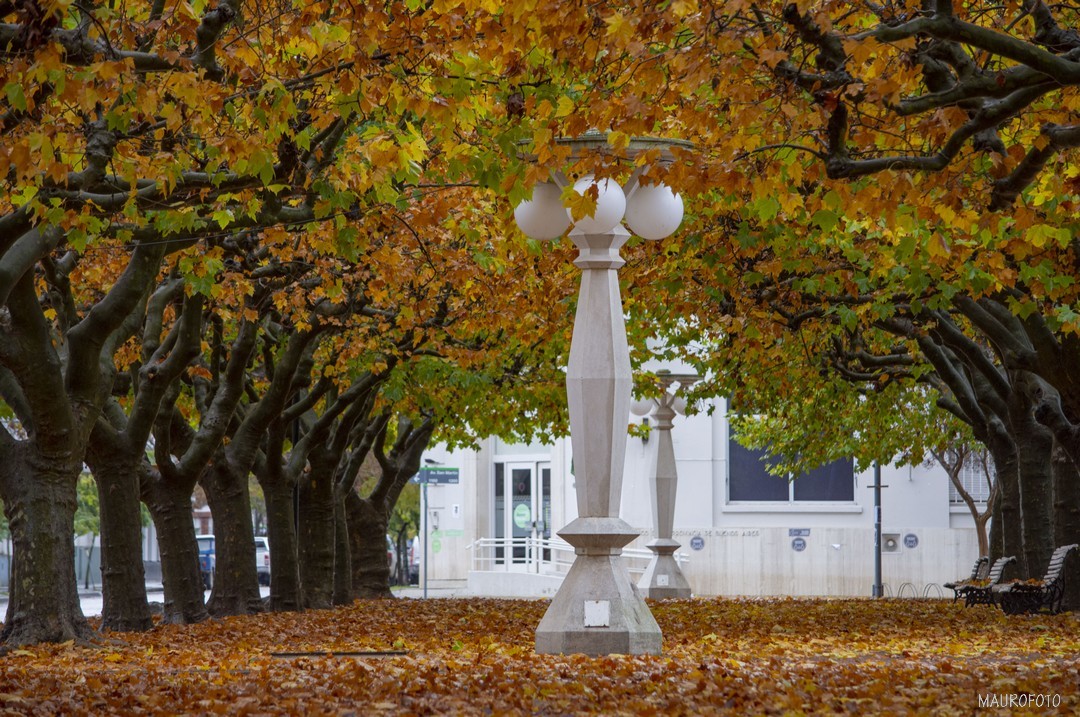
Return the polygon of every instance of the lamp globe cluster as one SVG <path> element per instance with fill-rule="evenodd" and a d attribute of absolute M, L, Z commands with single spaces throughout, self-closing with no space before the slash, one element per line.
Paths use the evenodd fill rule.
<path fill-rule="evenodd" d="M 658 399 L 645 398 L 632 401 L 631 406 L 631 412 L 635 415 L 644 417 L 650 415 L 658 405 Z M 678 415 L 683 416 L 686 414 L 687 402 L 682 396 L 672 396 L 670 392 L 667 395 L 671 407 Z"/>
<path fill-rule="evenodd" d="M 661 183 L 636 186 L 629 196 L 625 195 L 622 186 L 610 179 L 596 180 L 591 174 L 575 181 L 574 190 L 583 196 L 593 185 L 598 189 L 595 212 L 574 222 L 568 209 L 562 205 L 559 188 L 552 182 L 539 183 L 534 188 L 532 198 L 521 202 L 514 210 L 515 221 L 524 234 L 534 239 L 548 240 L 560 237 L 571 225 L 574 232 L 586 234 L 599 234 L 611 231 L 624 220 L 632 233 L 648 240 L 659 240 L 671 235 L 681 223 L 684 210 L 682 199 L 669 187 Z"/>

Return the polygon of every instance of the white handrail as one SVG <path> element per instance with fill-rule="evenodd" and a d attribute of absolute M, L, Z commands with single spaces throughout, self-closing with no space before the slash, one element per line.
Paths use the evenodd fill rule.
<path fill-rule="evenodd" d="M 556 575 L 566 575 L 574 561 L 576 550 L 562 539 L 533 537 L 511 537 L 507 538 L 479 538 L 465 548 L 472 552 L 472 570 L 480 572 L 498 571 L 515 572 L 531 572 Z M 621 555 L 630 573 L 640 575 L 644 572 L 653 556 L 652 550 L 636 548 L 623 550 Z M 675 558 L 680 565 L 689 561 L 686 553 L 676 553 Z"/>

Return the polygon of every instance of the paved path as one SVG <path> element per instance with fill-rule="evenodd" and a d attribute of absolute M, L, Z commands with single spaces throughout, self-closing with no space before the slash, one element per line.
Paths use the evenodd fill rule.
<path fill-rule="evenodd" d="M 103 599 L 100 591 L 87 590 L 80 592 L 80 602 L 84 616 L 89 617 L 100 616 L 103 608 Z M 428 598 L 444 598 L 465 596 L 467 592 L 463 589 L 439 588 L 429 588 L 428 593 Z M 423 590 L 415 585 L 404 588 L 395 589 L 394 594 L 398 597 L 412 599 L 423 599 Z M 163 588 L 159 585 L 147 585 L 147 594 L 149 602 L 163 602 Z M 8 599 L 7 594 L 0 594 L 0 623 L 6 614 Z M 267 598 L 270 591 L 269 587 L 260 586 L 260 595 Z M 210 592 L 206 590 L 204 599 L 209 600 Z"/>
<path fill-rule="evenodd" d="M 84 616 L 89 617 L 100 616 L 103 608 L 103 599 L 100 591 L 80 591 L 80 603 Z M 163 592 L 160 585 L 147 585 L 147 597 L 150 602 L 163 602 Z M 0 621 L 2 621 L 7 611 L 8 598 L 6 594 L 0 596 Z M 264 597 L 269 595 L 269 587 L 260 587 L 260 594 Z M 209 600 L 210 592 L 206 590 L 204 599 Z"/>

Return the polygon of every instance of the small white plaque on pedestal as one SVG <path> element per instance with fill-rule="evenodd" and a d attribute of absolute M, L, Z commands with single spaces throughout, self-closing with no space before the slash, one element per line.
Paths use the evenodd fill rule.
<path fill-rule="evenodd" d="M 661 574 L 656 576 L 656 582 L 657 586 L 662 587 L 668 587 L 670 583 L 669 582 L 669 576 L 666 574 Z"/>
<path fill-rule="evenodd" d="M 587 600 L 584 603 L 584 627 L 601 627 L 605 628 L 610 626 L 610 601 L 604 600 L 595 601 Z"/>

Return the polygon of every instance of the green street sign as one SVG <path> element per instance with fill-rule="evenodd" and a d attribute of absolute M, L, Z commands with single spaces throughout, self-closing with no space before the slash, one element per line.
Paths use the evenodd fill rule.
<path fill-rule="evenodd" d="M 438 485 L 453 484 L 459 484 L 459 468 L 437 467 L 422 467 L 412 481 L 421 484 L 434 484 Z"/>

